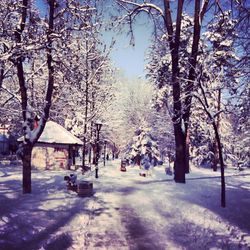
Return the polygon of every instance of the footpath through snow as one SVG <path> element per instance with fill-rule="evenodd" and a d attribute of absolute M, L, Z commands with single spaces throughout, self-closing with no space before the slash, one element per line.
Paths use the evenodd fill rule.
<path fill-rule="evenodd" d="M 69 171 L 32 171 L 32 194 L 23 195 L 21 190 L 22 170 L 20 166 L 0 167 L 0 249 L 41 249 L 107 249 L 111 250 L 140 249 L 169 249 L 250 249 L 250 170 L 239 172 L 235 170 L 226 170 L 227 196 L 227 208 L 220 208 L 220 182 L 219 173 L 215 173 L 210 170 L 192 168 L 192 172 L 187 176 L 187 184 L 177 184 L 172 180 L 173 176 L 166 176 L 163 167 L 157 167 L 152 171 L 152 176 L 144 177 L 139 176 L 139 169 L 135 167 L 128 167 L 128 172 L 119 172 L 120 161 L 114 161 L 99 170 L 100 174 L 98 180 L 91 176 L 78 175 L 79 180 L 93 180 L 95 193 L 92 197 L 84 198 L 78 197 L 76 193 L 67 190 L 63 178 Z"/>

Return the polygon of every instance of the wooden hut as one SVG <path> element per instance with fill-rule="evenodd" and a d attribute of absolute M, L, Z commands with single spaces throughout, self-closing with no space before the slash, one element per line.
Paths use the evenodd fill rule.
<path fill-rule="evenodd" d="M 76 137 L 60 125 L 52 121 L 47 121 L 45 128 L 38 141 L 35 145 L 32 151 L 32 158 L 31 163 L 33 168 L 40 169 L 49 170 L 70 169 L 71 165 L 75 165 L 76 157 L 78 153 L 79 148 L 84 144 L 80 139 Z"/>

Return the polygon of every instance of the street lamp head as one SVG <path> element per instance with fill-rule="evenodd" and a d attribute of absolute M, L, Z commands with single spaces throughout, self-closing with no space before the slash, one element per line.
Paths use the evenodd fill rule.
<path fill-rule="evenodd" d="M 97 131 L 101 131 L 100 130 L 102 126 L 102 124 L 98 119 L 95 123 L 97 130 Z"/>

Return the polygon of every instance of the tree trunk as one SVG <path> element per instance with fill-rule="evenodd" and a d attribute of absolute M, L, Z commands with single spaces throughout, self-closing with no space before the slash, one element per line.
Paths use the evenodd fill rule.
<path fill-rule="evenodd" d="M 27 94 L 27 89 L 26 85 L 25 80 L 23 65 L 23 59 L 21 54 L 16 60 L 15 64 L 17 69 L 17 75 L 19 83 L 20 88 L 21 100 L 22 112 L 23 120 L 26 121 L 26 115 L 28 99 Z M 16 28 L 15 35 L 15 39 L 17 44 L 21 44 L 22 42 L 22 33 L 25 27 L 26 23 L 27 14 L 28 2 L 27 0 L 23 0 L 22 5 L 22 9 L 20 26 Z"/>
<path fill-rule="evenodd" d="M 181 96 L 181 92 L 179 76 L 179 51 L 180 41 L 181 25 L 183 6 L 183 0 L 178 0 L 177 14 L 176 23 L 176 27 L 175 36 L 174 33 L 169 0 L 164 0 L 165 12 L 165 24 L 168 34 L 168 41 L 170 48 L 171 52 L 172 66 L 172 81 L 173 99 L 174 105 L 173 103 L 174 115 L 173 120 L 175 140 L 175 148 L 174 181 L 181 183 L 185 183 L 185 142 L 181 124 L 182 124 L 182 108 L 180 96 Z"/>
<path fill-rule="evenodd" d="M 84 123 L 84 136 L 83 153 L 83 157 L 82 164 L 84 168 L 85 166 L 85 161 L 86 143 L 87 125 L 88 112 L 89 94 L 89 56 L 88 52 L 89 52 L 88 40 L 86 38 L 86 52 L 87 50 L 85 64 L 86 68 L 85 79 L 85 106 Z M 92 127 L 91 128 L 92 130 Z"/>
<path fill-rule="evenodd" d="M 202 102 L 201 98 L 197 97 L 200 102 L 202 105 L 210 120 L 213 120 L 213 121 L 212 125 L 214 130 L 217 146 L 218 144 L 219 157 L 221 172 L 221 206 L 224 207 L 226 206 L 226 195 L 225 184 L 224 167 L 224 163 L 223 161 L 222 148 L 219 133 L 218 131 L 216 122 L 212 119 L 214 119 L 214 118 L 210 113 L 208 109 L 209 106 L 208 103 L 205 93 L 203 91 L 203 95 L 205 103 L 203 102 Z"/>
<path fill-rule="evenodd" d="M 22 159 L 23 167 L 23 193 L 31 193 L 31 160 L 32 146 L 27 144 L 25 145 L 24 146 L 24 150 Z"/>
<path fill-rule="evenodd" d="M 201 27 L 202 20 L 207 9 L 208 4 L 210 0 L 206 0 L 203 2 L 203 6 L 201 6 L 201 1 L 199 0 L 195 0 L 195 6 L 194 25 L 193 38 L 191 55 L 189 61 L 190 68 L 188 78 L 188 82 L 185 91 L 187 96 L 184 102 L 184 111 L 185 111 L 183 116 L 185 125 L 185 155 L 186 159 L 185 163 L 185 169 L 186 173 L 189 173 L 189 152 L 190 136 L 189 125 L 191 112 L 192 94 L 194 86 L 194 82 L 196 78 L 196 72 L 197 58 L 199 50 L 199 46 Z"/>
<path fill-rule="evenodd" d="M 190 155 L 189 151 L 190 147 L 189 148 L 190 144 L 190 130 L 189 126 L 186 127 L 185 140 L 185 173 L 188 174 L 190 170 L 189 161 Z"/>
<path fill-rule="evenodd" d="M 96 165 L 97 151 L 96 141 L 95 144 L 93 146 L 93 155 L 92 164 Z"/>
<path fill-rule="evenodd" d="M 86 151 L 86 138 L 87 126 L 86 121 L 85 119 L 84 130 L 84 135 L 83 142 L 83 146 L 82 151 L 83 149 L 82 162 L 82 166 L 84 169 L 85 165 Z"/>
<path fill-rule="evenodd" d="M 47 42 L 48 40 L 47 49 L 47 57 L 48 77 L 48 82 L 46 96 L 46 103 L 44 109 L 44 117 L 46 121 L 49 117 L 49 112 L 51 105 L 52 96 L 53 92 L 54 80 L 54 70 L 52 54 L 53 49 L 53 41 L 51 37 L 54 31 L 54 18 L 55 4 L 55 0 L 50 0 L 49 3 L 49 28 L 47 36 Z"/>
<path fill-rule="evenodd" d="M 175 58 L 178 58 L 178 55 L 173 52 L 174 54 L 172 62 L 172 80 L 173 84 L 172 89 L 173 89 L 174 111 L 173 124 L 174 124 L 175 146 L 175 159 L 174 170 L 175 174 L 174 176 L 174 180 L 179 183 L 185 183 L 185 176 L 186 162 L 185 139 L 184 132 L 182 128 L 182 119 L 181 110 L 182 110 L 181 106 L 180 93 L 181 93 L 179 80 L 178 77 L 179 72 L 178 63 Z"/>
<path fill-rule="evenodd" d="M 105 140 L 104 145 L 104 159 L 103 164 L 105 167 L 106 163 L 106 149 L 107 143 Z"/>
<path fill-rule="evenodd" d="M 213 171 L 217 171 L 217 165 L 219 161 L 219 147 L 216 136 L 214 139 L 213 147 L 214 145 L 214 152 L 213 167 Z M 219 112 L 221 108 L 221 89 L 219 89 L 218 92 L 217 107 L 217 111 Z M 216 125 L 218 133 L 219 133 L 220 123 L 220 115 L 219 113 L 216 119 Z"/>
<path fill-rule="evenodd" d="M 175 152 L 174 173 L 174 178 L 175 182 L 180 183 L 185 183 L 185 151 L 184 134 L 180 125 L 178 124 L 174 124 L 175 142 L 176 146 L 175 147 L 176 151 Z"/>
<path fill-rule="evenodd" d="M 216 141 L 218 145 L 219 155 L 220 166 L 221 172 L 221 206 L 224 207 L 226 206 L 226 195 L 225 184 L 224 167 L 224 163 L 223 159 L 221 143 L 218 130 L 215 122 L 213 122 L 213 126 L 215 134 Z"/>
<path fill-rule="evenodd" d="M 88 152 L 89 156 L 88 154 L 89 159 L 88 157 L 89 165 L 91 165 L 92 153 L 92 145 L 90 142 Z"/>
<path fill-rule="evenodd" d="M 22 157 L 23 169 L 23 193 L 31 193 L 31 156 L 32 146 L 29 144 L 23 144 L 22 146 L 23 152 L 21 153 Z M 23 121 L 25 122 L 27 118 L 26 114 L 27 110 L 28 97 L 27 96 L 27 90 L 24 73 L 23 64 L 23 59 L 21 54 L 16 60 L 15 64 L 17 69 L 17 75 L 19 83 L 20 88 L 21 100 L 22 111 Z M 24 30 L 26 23 L 27 14 L 28 2 L 27 0 L 23 0 L 22 5 L 20 26 L 16 28 L 15 35 L 15 39 L 17 44 L 21 44 L 22 42 L 22 33 Z"/>
<path fill-rule="evenodd" d="M 213 151 L 214 155 L 212 168 L 214 169 L 212 170 L 216 172 L 217 170 L 217 166 L 219 162 L 218 145 L 216 137 L 214 138 L 213 147 Z"/>
<path fill-rule="evenodd" d="M 195 0 L 195 6 L 194 25 L 193 38 L 191 56 L 190 54 L 189 62 L 190 68 L 189 72 L 187 85 L 185 91 L 187 96 L 184 103 L 184 110 L 185 112 L 183 116 L 185 125 L 185 172 L 189 174 L 189 135 L 190 137 L 189 130 L 189 124 L 191 111 L 192 95 L 194 85 L 194 81 L 196 77 L 195 69 L 196 69 L 198 51 L 200 36 L 201 23 L 200 22 L 200 0 Z"/>

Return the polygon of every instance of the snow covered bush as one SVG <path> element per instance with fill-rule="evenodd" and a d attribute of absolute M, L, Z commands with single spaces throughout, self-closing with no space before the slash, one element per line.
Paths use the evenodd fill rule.
<path fill-rule="evenodd" d="M 146 128 L 140 128 L 136 130 L 135 135 L 132 140 L 128 147 L 128 148 L 125 154 L 125 158 L 129 160 L 133 163 L 138 165 L 142 164 L 146 166 L 147 165 L 146 163 L 150 162 L 150 164 L 154 166 L 161 163 L 160 152 L 159 153 L 157 142 L 155 141 L 150 133 L 150 130 Z"/>

